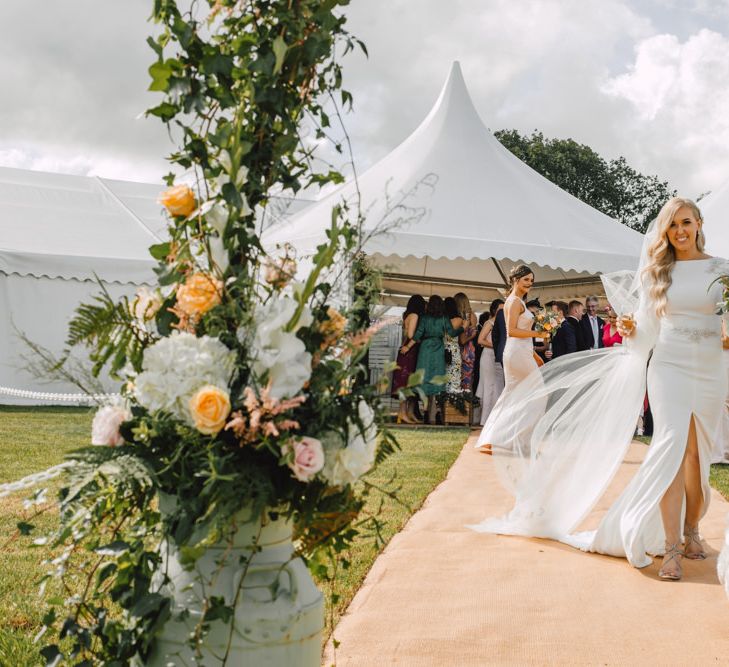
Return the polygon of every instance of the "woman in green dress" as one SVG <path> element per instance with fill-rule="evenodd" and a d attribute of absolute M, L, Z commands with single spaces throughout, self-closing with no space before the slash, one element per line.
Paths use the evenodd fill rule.
<path fill-rule="evenodd" d="M 427 418 L 430 423 L 434 423 L 436 406 L 436 397 L 445 390 L 445 384 L 435 384 L 430 381 L 437 376 L 444 376 L 446 368 L 444 338 L 446 333 L 452 336 L 457 336 L 462 332 L 462 327 L 454 328 L 445 313 L 443 298 L 437 295 L 433 295 L 429 298 L 425 313 L 420 319 L 413 338 L 409 344 L 420 343 L 418 354 L 417 369 L 424 369 L 424 382 L 422 389 L 428 397 L 428 405 Z"/>

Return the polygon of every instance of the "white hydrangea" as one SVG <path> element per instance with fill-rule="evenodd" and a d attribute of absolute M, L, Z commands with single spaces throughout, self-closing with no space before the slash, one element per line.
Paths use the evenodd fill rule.
<path fill-rule="evenodd" d="M 272 384 L 271 395 L 276 398 L 292 397 L 298 393 L 311 375 L 312 355 L 307 352 L 304 343 L 295 335 L 299 328 L 309 325 L 314 320 L 309 308 L 304 308 L 296 327 L 291 331 L 283 331 L 296 312 L 297 304 L 295 300 L 287 296 L 279 296 L 271 299 L 265 304 L 257 307 L 255 313 L 255 330 L 249 343 L 253 370 L 259 377 L 267 373 Z M 245 341 L 248 333 L 242 330 L 238 332 L 239 340 Z"/>
<path fill-rule="evenodd" d="M 175 333 L 160 340 L 145 350 L 143 361 L 143 370 L 137 377 L 135 383 L 135 395 L 138 403 L 151 411 L 164 410 L 192 425 L 188 404 L 190 399 L 202 386 L 210 384 L 221 388 L 228 387 L 235 367 L 235 354 L 217 339 L 207 336 L 198 337 L 187 332 Z"/>
<path fill-rule="evenodd" d="M 325 464 L 321 472 L 322 476 L 333 486 L 342 486 L 353 483 L 372 468 L 375 462 L 377 439 L 377 429 L 373 411 L 365 401 L 361 400 L 358 406 L 359 417 L 364 427 L 361 431 L 359 426 L 351 422 L 348 426 L 348 441 L 345 448 L 340 437 L 333 433 L 326 434 L 322 438 L 325 454 Z"/>

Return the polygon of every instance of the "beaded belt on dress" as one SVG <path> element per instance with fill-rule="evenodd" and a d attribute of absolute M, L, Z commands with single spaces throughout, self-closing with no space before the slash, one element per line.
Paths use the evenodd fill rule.
<path fill-rule="evenodd" d="M 719 338 L 721 335 L 721 330 L 718 328 L 705 328 L 682 326 L 677 326 L 669 322 L 665 322 L 666 327 L 672 332 L 684 338 L 686 338 L 694 342 L 699 342 L 704 339 L 715 338 Z"/>

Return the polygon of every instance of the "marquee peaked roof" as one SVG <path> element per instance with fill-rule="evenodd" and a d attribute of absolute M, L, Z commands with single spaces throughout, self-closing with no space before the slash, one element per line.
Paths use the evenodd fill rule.
<path fill-rule="evenodd" d="M 636 267 L 642 240 L 641 235 L 578 200 L 537 173 L 504 148 L 482 122 L 469 95 L 459 65 L 456 61 L 434 107 L 418 128 L 392 152 L 358 178 L 363 208 L 367 216 L 364 228 L 366 235 L 384 220 L 387 224 L 420 210 L 421 218 L 369 238 L 365 249 L 401 288 L 408 281 L 429 281 L 486 287 L 504 287 L 504 275 L 516 261 L 538 266 L 537 283 L 566 284 L 587 279 L 592 274 Z M 330 223 L 332 207 L 343 198 L 353 202 L 356 192 L 354 184 L 350 181 L 274 230 L 266 237 L 267 246 L 289 240 L 303 253 L 313 252 Z"/>
<path fill-rule="evenodd" d="M 712 193 L 698 203 L 704 220 L 707 243 L 707 251 L 714 256 L 729 258 L 729 181 L 720 189 Z"/>
<path fill-rule="evenodd" d="M 139 284 L 155 279 L 152 269 L 155 263 L 146 249 L 164 235 L 165 223 L 161 207 L 156 201 L 162 186 L 158 185 L 0 167 L 0 273 L 77 280 L 94 280 L 95 275 L 107 282 Z"/>

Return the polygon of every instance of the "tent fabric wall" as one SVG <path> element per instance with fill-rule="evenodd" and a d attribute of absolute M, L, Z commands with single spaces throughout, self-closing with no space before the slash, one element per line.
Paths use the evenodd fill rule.
<path fill-rule="evenodd" d="M 78 393 L 78 388 L 66 382 L 45 382 L 29 373 L 24 358 L 31 353 L 18 335 L 19 331 L 57 356 L 63 351 L 69 320 L 80 303 L 89 301 L 100 289 L 97 279 L 102 281 L 112 296 L 133 295 L 140 285 L 154 283 L 153 262 L 147 249 L 162 237 L 166 223 L 156 200 L 162 185 L 107 180 L 99 178 L 0 168 L 0 335 L 0 386 L 37 392 Z M 0 395 L 0 403 L 33 403 Z M 115 389 L 114 385 L 106 382 L 107 389 Z"/>
<path fill-rule="evenodd" d="M 75 385 L 65 382 L 46 382 L 29 372 L 25 358 L 32 354 L 23 340 L 17 334 L 21 331 L 31 340 L 58 355 L 64 348 L 68 323 L 78 305 L 83 302 L 88 302 L 100 289 L 98 284 L 88 281 L 50 279 L 46 277 L 7 275 L 0 273 L 0 311 L 6 315 L 0 319 L 0 339 L 1 343 L 0 368 L 0 386 L 33 391 L 60 393 L 76 393 L 80 391 Z M 114 297 L 134 293 L 135 287 L 131 285 L 108 284 L 107 288 Z M 0 403 L 11 404 L 30 404 L 38 402 L 0 395 Z M 118 387 L 106 379 L 104 385 L 105 391 L 117 391 Z"/>

